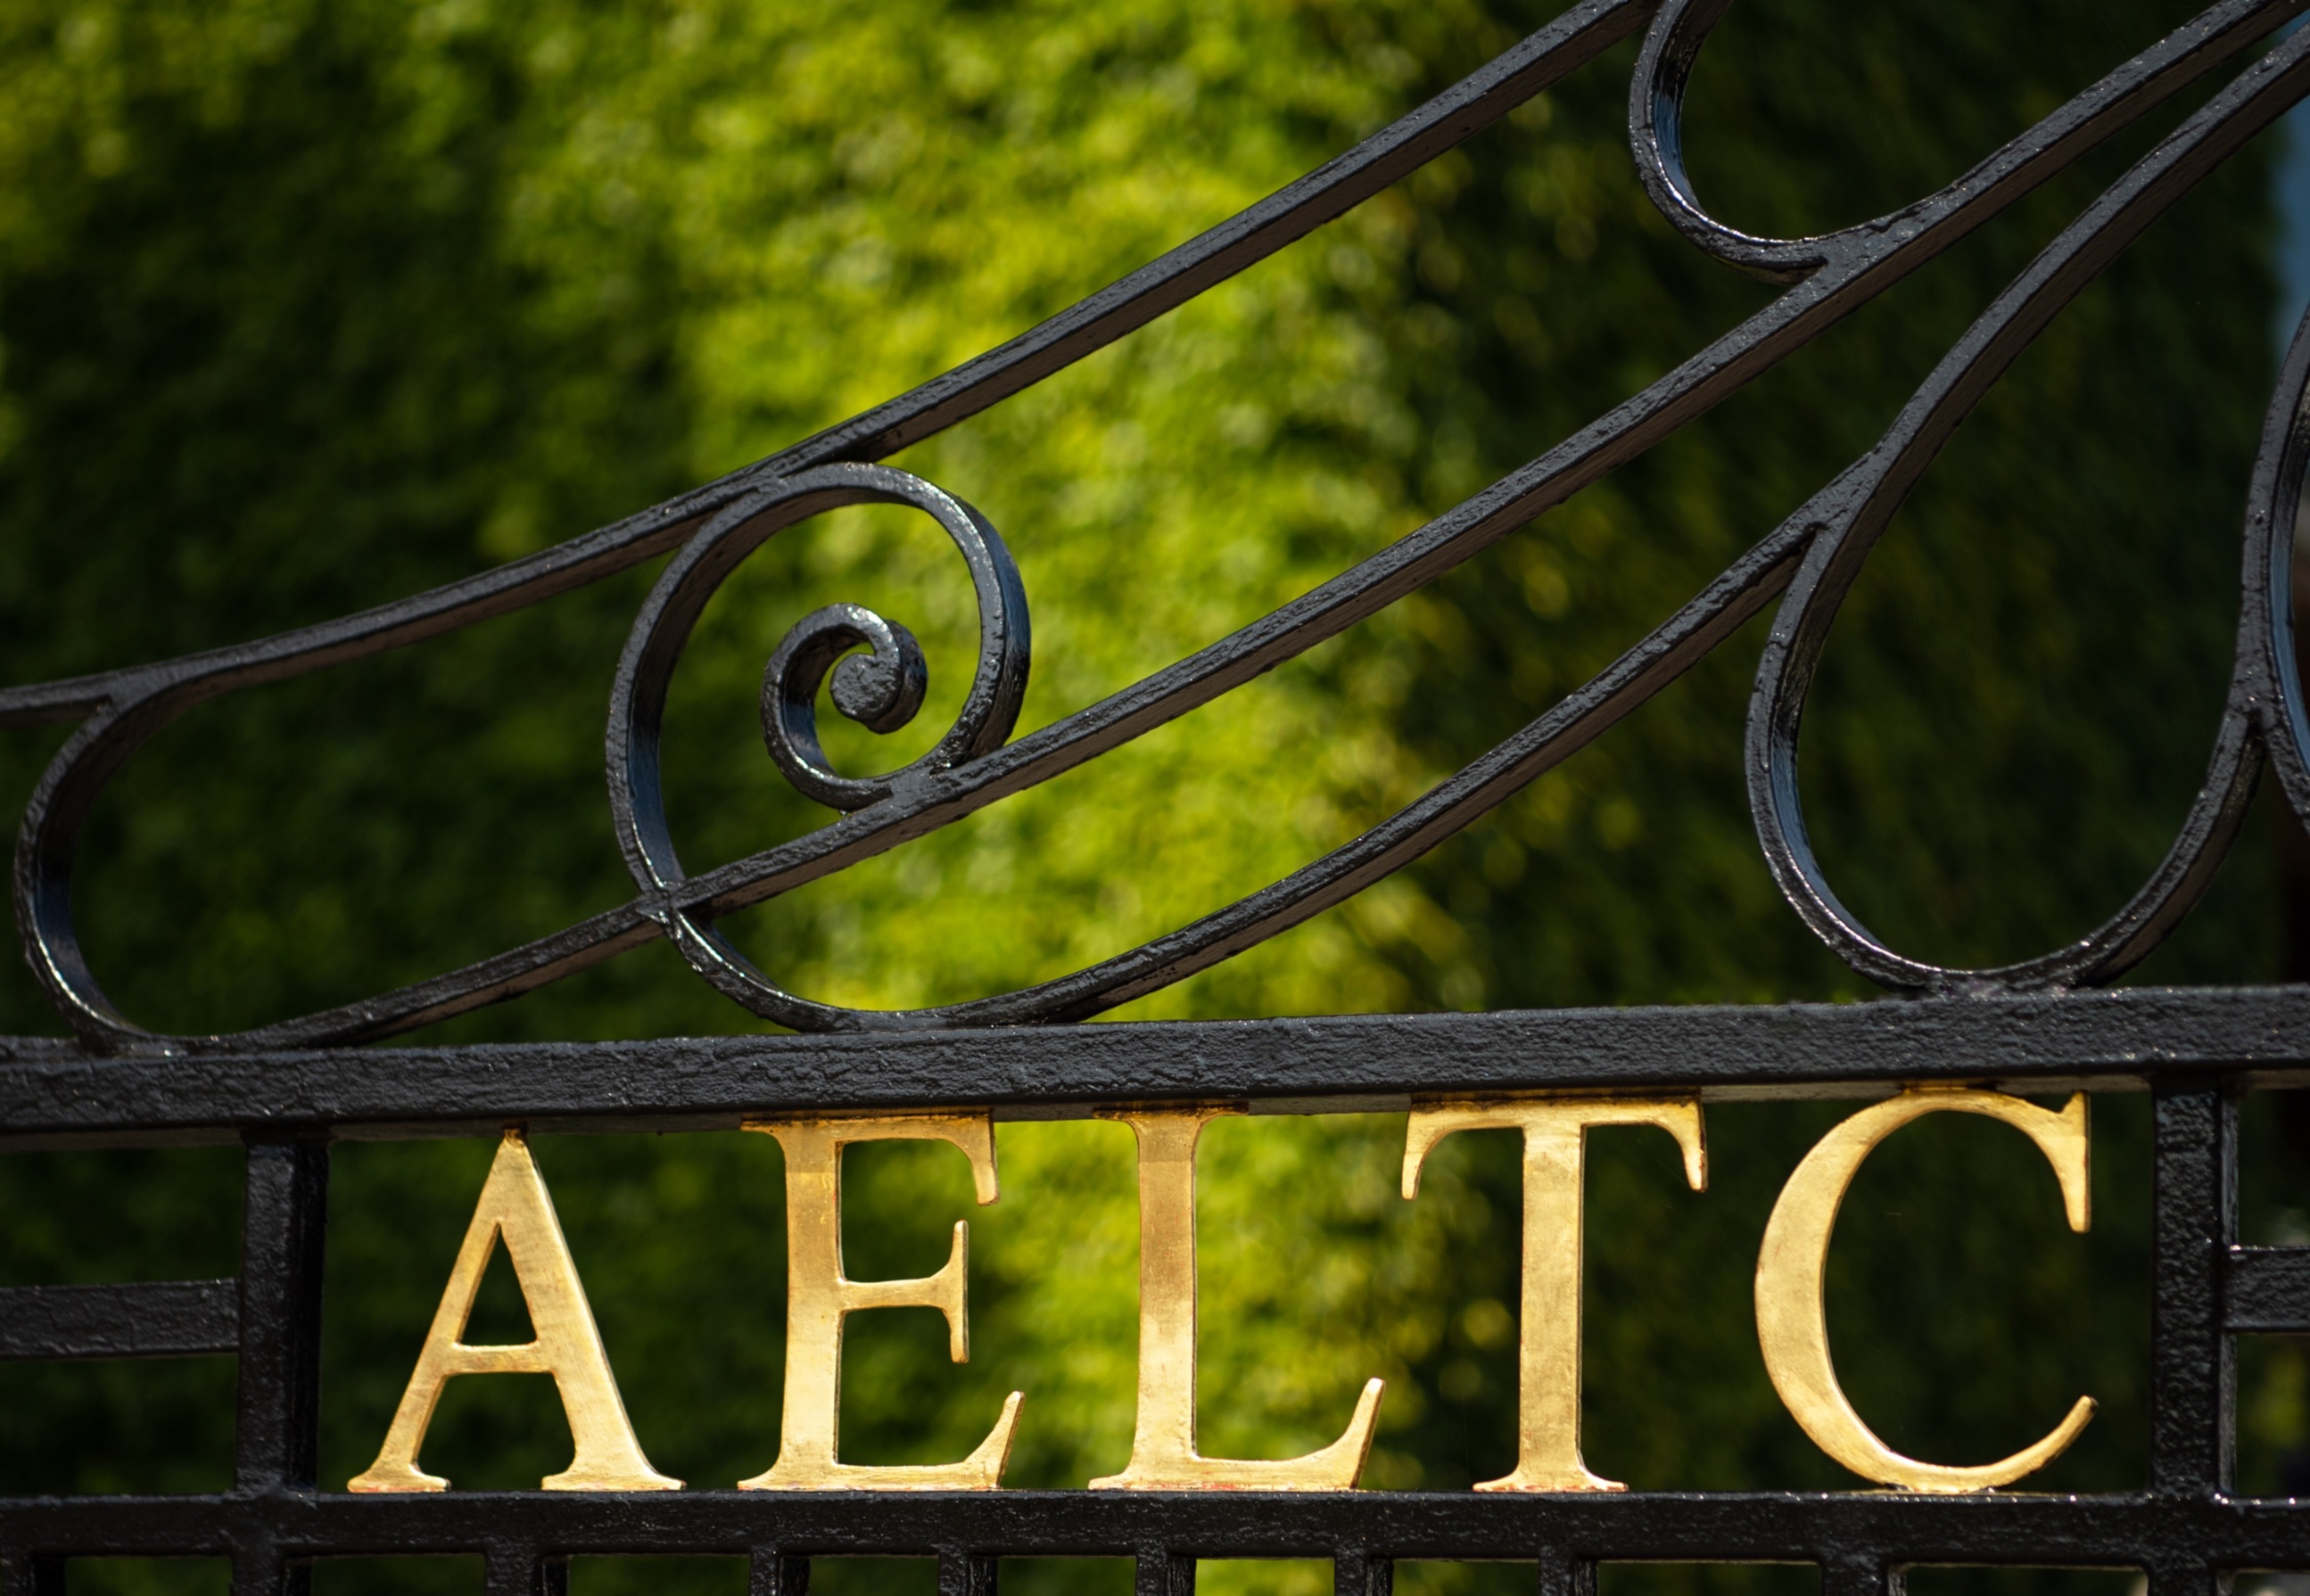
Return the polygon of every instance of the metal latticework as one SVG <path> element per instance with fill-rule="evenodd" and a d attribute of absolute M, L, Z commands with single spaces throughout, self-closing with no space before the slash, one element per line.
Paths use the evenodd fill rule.
<path fill-rule="evenodd" d="M 1197 1557 L 1329 1557 L 1342 1593 L 1386 1591 L 1397 1558 L 1529 1560 L 1548 1596 L 1587 1591 L 1599 1560 L 1814 1562 L 1830 1596 L 1886 1591 L 1914 1563 L 2022 1563 L 2143 1568 L 2154 1596 L 2220 1589 L 2236 1569 L 2310 1566 L 2310 1510 L 2232 1493 L 2232 1340 L 2240 1332 L 2310 1332 L 2310 1249 L 2240 1249 L 2236 1237 L 2235 1106 L 2251 1084 L 2292 1084 L 2310 1062 L 2310 990 L 2098 993 L 2161 942 L 2206 889 L 2266 762 L 2296 813 L 2310 818 L 2310 751 L 2287 595 L 2310 439 L 2310 339 L 2297 338 L 2277 385 L 2246 505 L 2236 667 L 2205 782 L 2164 863 L 2115 916 L 2070 946 L 1993 971 L 1940 968 L 1892 950 L 1838 901 L 1808 845 L 1795 772 L 1799 719 L 1832 619 L 1879 534 L 1958 424 L 2049 319 L 2196 183 L 2310 91 L 2310 30 L 2271 38 L 2308 0 L 2225 0 L 2097 82 L 1942 190 L 1880 219 L 1816 239 L 1757 239 L 1710 218 L 1684 177 L 1680 131 L 1687 77 L 1725 0 L 1589 0 L 1330 164 L 990 353 L 750 468 L 561 546 L 398 603 L 253 644 L 0 694 L 0 725 L 76 723 L 24 814 L 16 859 L 16 912 L 32 967 L 77 1042 L 0 1041 L 0 1139 L 22 1149 L 241 1141 L 248 1160 L 239 1279 L 0 1291 L 0 1357 L 239 1356 L 237 1484 L 227 1495 L 0 1501 L 0 1564 L 9 1592 L 56 1592 L 74 1556 L 229 1556 L 238 1592 L 291 1592 L 323 1556 L 481 1552 L 493 1594 L 555 1590 L 577 1555 L 751 1554 L 756 1592 L 795 1596 L 814 1555 L 937 1555 L 945 1592 L 990 1591 L 1001 1556 L 1132 1556 L 1142 1594 L 1191 1590 Z M 1402 1107 L 1419 1097 L 1563 1089 L 1758 1097 L 1860 1096 L 1929 1082 L 2152 1092 L 2156 1104 L 2153 1445 L 2148 1488 L 2125 1495 L 1149 1493 L 1019 1492 L 341 1495 L 315 1481 L 323 1230 L 333 1138 L 723 1128 L 760 1115 L 955 1107 L 1047 1117 L 1122 1103 L 1236 1103 L 1294 1112 Z M 967 503 L 879 460 L 1021 391 L 1265 257 L 1466 140 L 1608 48 L 1641 31 L 1629 121 L 1637 168 L 1656 206 L 1696 247 L 1786 288 L 1739 326 L 1562 443 L 1353 568 L 1199 653 L 1028 736 L 1012 739 L 1030 664 L 1028 596 L 998 532 Z M 1878 443 L 1628 652 L 1522 730 L 1383 823 L 1288 878 L 1147 944 L 1054 981 L 942 1009 L 878 1014 L 790 994 L 716 931 L 716 921 L 974 813 L 1190 712 L 1416 590 L 1677 431 L 2142 116 L 2193 91 L 2202 102 L 2057 237 L 1951 348 Z M 609 799 L 635 889 L 626 905 L 477 964 L 347 1006 L 236 1035 L 161 1036 L 109 1002 L 76 940 L 71 881 L 84 821 L 109 781 L 156 732 L 198 702 L 437 637 L 670 554 L 626 644 L 606 723 Z M 1654 1010 L 1065 1028 L 1188 976 L 1338 904 L 1464 828 L 1616 724 L 1776 600 L 1749 721 L 1749 788 L 1766 859 L 1799 915 L 1853 968 L 1919 1002 L 1831 1008 Z M 793 843 L 693 874 L 676 857 L 660 792 L 658 740 L 669 678 L 716 586 L 769 536 L 831 507 L 870 501 L 915 506 L 963 553 L 980 620 L 976 672 L 955 726 L 912 765 L 868 780 L 832 770 L 816 734 L 818 695 L 877 732 L 904 725 L 923 702 L 922 653 L 903 627 L 858 605 L 831 605 L 799 620 L 770 658 L 761 700 L 768 751 L 798 789 L 843 817 Z M 362 1045 L 528 992 L 660 937 L 748 1011 L 805 1035 L 739 1040 L 393 1050 Z"/>

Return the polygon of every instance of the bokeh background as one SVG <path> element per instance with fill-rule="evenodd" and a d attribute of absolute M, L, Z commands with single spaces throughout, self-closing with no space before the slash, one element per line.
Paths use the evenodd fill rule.
<path fill-rule="evenodd" d="M 169 655 L 338 615 L 531 552 L 770 452 L 996 343 L 1322 161 L 1547 20 L 1549 0 L 956 1 L 7 0 L 0 5 L 0 677 L 15 683 Z M 2063 314 L 1982 405 L 1905 510 L 1837 624 L 1806 731 L 1813 833 L 1845 898 L 1906 951 L 1976 965 L 2034 954 L 2098 922 L 2156 863 L 2195 786 L 2227 674 L 2244 486 L 2277 357 L 2282 130 L 2229 162 Z M 1738 322 L 1773 291 L 1700 256 L 1644 200 L 1625 147 L 1628 45 L 1341 221 L 1113 348 L 896 460 L 981 507 L 1019 557 L 1038 641 L 1022 731 L 1066 715 L 1270 610 L 1516 466 Z M 2097 153 L 1706 420 L 1446 579 L 1240 691 L 1076 773 L 736 921 L 749 952 L 795 990 L 845 1004 L 912 1006 L 1019 986 L 1134 944 L 1272 880 L 1368 825 L 1543 709 L 1635 639 L 1863 449 L 1974 315 L 2183 105 Z M 127 1013 L 158 1028 L 210 1030 L 280 1019 L 453 967 L 624 900 L 599 772 L 609 674 L 654 567 L 431 645 L 204 707 L 148 747 L 105 797 L 86 844 L 79 906 L 94 966 Z M 1738 769 L 1755 627 L 1626 724 L 1418 865 L 1314 922 L 1115 1019 L 1870 997 L 1783 905 L 1759 858 Z M 1278 1457 L 1330 1440 L 1368 1375 L 1390 1381 L 1368 1484 L 1459 1490 L 1512 1458 L 1516 1149 L 1501 1133 L 1453 1138 L 1414 1204 L 1395 1196 L 1400 1115 L 1223 1122 L 1203 1153 L 1203 1427 L 1209 1450 Z M 2016 1132 L 1950 1115 L 1901 1133 L 1862 1175 L 1830 1262 L 1831 1323 L 1856 1405 L 1895 1446 L 1948 1462 L 2002 1456 L 2090 1391 L 2102 1413 L 2037 1486 L 2115 1488 L 2145 1478 L 2146 1106 L 2097 1102 L 2094 1230 L 2063 1229 L 2051 1174 Z M 846 1363 L 845 1456 L 866 1462 L 959 1457 L 1025 1389 L 1012 1485 L 1072 1487 L 1123 1464 L 1132 1416 L 1136 1242 L 1128 1132 L 1108 1123 L 1003 1125 L 1002 1204 L 975 1211 L 959 1154 L 896 1146 L 851 1155 L 846 1236 L 859 1275 L 927 1271 L 954 1217 L 974 1223 L 974 1361 L 955 1367 L 927 1310 L 862 1317 Z M 2191 13 L 2186 0 L 1741 0 L 1714 37 L 1692 92 L 1690 158 L 1711 207 L 1754 230 L 1809 231 L 1871 216 L 1941 185 Z M 1771 1197 L 1837 1106 L 1713 1106 L 1711 1191 L 1686 1193 L 1666 1137 L 1627 1130 L 1591 1143 L 1587 1457 L 1637 1488 L 1853 1487 L 1781 1411 L 1755 1351 L 1748 1276 Z M 758 1472 L 776 1454 L 783 1307 L 780 1165 L 767 1137 L 544 1138 L 538 1147 L 638 1432 L 658 1466 L 705 1487 Z M 853 509 L 782 535 L 724 587 L 682 664 L 670 714 L 669 799 L 693 868 L 824 824 L 763 756 L 755 715 L 761 664 L 792 621 L 825 602 L 865 602 L 923 637 L 933 691 L 916 724 L 886 739 L 839 723 L 831 752 L 861 772 L 910 759 L 950 723 L 973 654 L 969 585 L 927 521 Z M 324 1480 L 365 1467 L 408 1372 L 491 1155 L 480 1142 L 340 1147 L 330 1227 Z M 211 1490 L 229 1479 L 231 1362 L 0 1366 L 0 1490 Z M 155 1151 L 0 1160 L 0 1281 L 231 1273 L 238 1159 Z M 2135 980 L 2240 983 L 2296 975 L 2305 846 L 2266 805 L 2203 906 Z M 443 1041 L 746 1032 L 757 1027 L 659 946 L 426 1035 Z M 564 1463 L 568 1432 L 543 1377 L 453 1383 L 423 1457 L 463 1488 L 525 1488 Z M 2242 1467 L 2254 1489 L 2310 1482 L 2310 1360 L 2275 1340 L 2247 1349 Z M 2302 1115 L 2249 1106 L 2252 1238 L 2310 1240 Z M 476 1560 L 324 1565 L 326 1596 L 479 1591 Z M 1811 1569 L 1608 1569 L 1606 1593 L 1812 1590 Z M 581 1562 L 581 1593 L 741 1592 L 740 1566 Z M 219 1566 L 76 1565 L 74 1592 L 221 1591 Z M 1015 1564 L 1004 1588 L 1030 1596 L 1127 1591 L 1127 1564 Z M 2128 1576 L 1925 1572 L 1915 1590 L 2123 1591 Z M 1328 1590 L 1327 1567 L 1211 1564 L 1209 1593 Z M 1528 1591 L 1530 1568 L 1406 1566 L 1406 1592 Z M 928 1591 L 927 1566 L 820 1564 L 821 1592 Z M 0 1031 L 58 1028 L 15 962 L 0 974 Z M 0 789 L 27 794 L 60 735 L 0 738 Z M 523 1309 L 499 1261 L 473 1333 L 519 1338 Z"/>

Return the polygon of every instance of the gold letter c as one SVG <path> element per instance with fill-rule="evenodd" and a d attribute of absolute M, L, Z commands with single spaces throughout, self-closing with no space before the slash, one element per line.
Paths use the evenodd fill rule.
<path fill-rule="evenodd" d="M 2059 1114 L 2001 1093 L 1969 1089 L 1915 1089 L 1852 1115 L 1825 1136 L 1802 1161 L 1783 1189 L 1766 1229 L 1754 1287 L 1759 1333 L 1767 1370 L 1785 1405 L 1809 1436 L 1837 1462 L 1871 1480 L 1915 1491 L 1953 1494 L 1984 1490 L 2011 1483 L 2044 1466 L 2068 1447 L 2096 1411 L 2093 1399 L 2080 1396 L 2061 1425 L 2034 1444 L 1997 1462 L 1976 1466 L 1940 1465 L 1912 1459 L 1893 1451 L 1872 1433 L 1846 1400 L 1834 1373 L 1825 1320 L 1823 1278 L 1830 1237 L 1843 1196 L 1867 1155 L 1892 1132 L 1933 1111 L 1957 1111 L 1984 1115 L 2020 1129 L 2038 1146 L 2057 1175 L 2071 1230 L 2084 1232 L 2089 1226 L 2089 1148 L 2085 1097 L 2074 1094 Z"/>

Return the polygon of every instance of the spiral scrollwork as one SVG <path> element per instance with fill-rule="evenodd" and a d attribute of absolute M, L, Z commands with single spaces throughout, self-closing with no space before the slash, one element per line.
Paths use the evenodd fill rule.
<path fill-rule="evenodd" d="M 2292 654 L 2290 536 L 2310 472 L 2310 334 L 2298 336 L 2271 412 L 2248 506 L 2236 666 L 2201 791 L 2165 862 L 2114 917 L 2071 945 L 1998 970 L 1945 970 L 1895 952 L 1838 902 L 1806 837 L 1795 760 L 1806 691 L 1842 599 L 1906 492 L 2020 349 L 2149 223 L 2310 91 L 2310 30 L 2271 37 L 2310 0 L 2217 0 L 1939 190 L 1872 221 L 1801 239 L 1751 237 L 1707 213 L 1683 160 L 1683 99 L 1704 46 L 1732 0 L 1577 0 L 1560 17 L 1342 156 L 1004 345 L 761 462 L 589 534 L 421 594 L 274 638 L 162 663 L 0 692 L 0 726 L 79 722 L 27 805 L 15 858 L 15 909 L 32 969 L 87 1048 L 99 1052 L 305 1046 L 378 1038 L 519 994 L 663 936 L 718 989 L 755 1013 L 804 1030 L 1032 1023 L 1083 1019 L 1174 983 L 1298 924 L 1399 869 L 1593 742 L 1778 600 L 1749 717 L 1749 789 L 1765 858 L 1798 915 L 1854 968 L 1897 991 L 1939 993 L 2088 985 L 2114 980 L 2158 944 L 2203 892 L 2266 762 L 2297 814 L 2310 820 L 2310 724 Z M 1003 541 L 974 508 L 916 476 L 873 464 L 1022 391 L 1272 254 L 1450 149 L 1620 42 L 1640 35 L 1628 126 L 1639 178 L 1667 220 L 1709 255 L 1790 288 L 1641 391 L 1437 518 L 1239 630 L 1013 742 L 1030 653 L 1025 594 Z M 1524 728 L 1377 824 L 1297 872 L 1153 941 L 1054 980 L 938 1009 L 878 1013 L 816 1003 L 780 990 L 726 941 L 716 922 L 1033 787 L 1220 698 L 1408 594 L 1671 437 L 2101 143 L 2245 51 L 2262 51 L 2133 163 L 1973 325 L 1873 448 L 1637 643 Z M 630 631 L 611 698 L 606 755 L 613 820 L 638 893 L 632 901 L 488 959 L 344 1006 L 230 1036 L 166 1037 L 142 1029 L 111 1007 L 81 950 L 72 915 L 74 863 L 89 811 L 112 776 L 163 725 L 212 698 L 424 640 L 581 586 L 661 555 L 672 556 Z M 819 741 L 818 698 L 878 733 L 901 729 L 920 712 L 928 672 L 907 629 L 855 603 L 824 607 L 795 624 L 768 661 L 760 709 L 769 753 L 799 792 L 843 813 L 808 835 L 689 877 L 673 848 L 659 779 L 660 736 L 671 674 L 712 593 L 769 536 L 828 509 L 871 501 L 910 506 L 934 517 L 964 556 L 977 593 L 978 661 L 955 723 L 921 758 L 879 776 L 837 772 Z"/>
<path fill-rule="evenodd" d="M 873 478 L 874 500 L 913 505 L 934 516 L 963 553 L 977 586 L 981 624 L 979 672 L 954 727 L 934 749 L 898 773 L 867 779 L 846 778 L 833 770 L 817 738 L 816 698 L 831 669 L 831 697 L 838 712 L 879 733 L 893 733 L 909 724 L 921 707 L 928 681 L 925 659 L 913 633 L 862 605 L 845 603 L 823 607 L 795 623 L 773 654 L 764 676 L 761 711 L 765 741 L 772 758 L 799 792 L 847 812 L 882 801 L 914 774 L 948 768 L 1003 745 L 1016 722 L 1028 676 L 1030 644 L 1026 603 L 1014 564 L 994 529 L 970 506 L 908 474 L 881 467 L 837 467 L 863 483 Z"/>
<path fill-rule="evenodd" d="M 908 505 L 930 514 L 961 551 L 973 580 L 979 614 L 979 655 L 975 677 L 954 725 L 932 749 L 899 770 L 864 779 L 834 771 L 817 737 L 816 698 L 830 671 L 836 709 L 880 733 L 909 724 L 922 704 L 929 675 L 922 649 L 909 630 L 858 604 L 835 604 L 814 612 L 790 629 L 769 661 L 761 695 L 765 743 L 782 772 L 806 796 L 847 812 L 878 803 L 921 776 L 955 767 L 1002 746 L 1015 724 L 1028 681 L 1031 648 L 1027 603 L 1016 567 L 999 534 L 975 508 L 918 477 L 889 467 L 845 464 L 803 472 L 749 494 L 721 512 L 670 564 L 635 620 L 613 689 L 607 744 L 613 809 L 638 886 L 663 890 L 683 879 L 664 825 L 657 748 L 671 673 L 708 598 L 745 558 L 780 530 L 838 507 L 870 503 Z"/>
<path fill-rule="evenodd" d="M 975 508 L 916 475 L 880 465 L 837 464 L 797 473 L 742 497 L 714 517 L 670 563 L 637 616 L 612 689 L 606 759 L 613 816 L 630 871 L 646 898 L 657 901 L 669 935 L 699 971 L 760 1013 L 790 1020 L 809 1006 L 770 985 L 712 927 L 709 915 L 673 905 L 668 896 L 686 880 L 668 828 L 661 783 L 659 749 L 667 690 L 682 650 L 710 596 L 752 551 L 786 527 L 843 506 L 884 502 L 922 509 L 939 524 L 963 555 L 976 589 L 980 646 L 975 675 L 954 724 L 931 750 L 897 771 L 861 779 L 835 772 L 817 736 L 816 698 L 830 674 L 836 709 L 880 733 L 910 724 L 923 702 L 929 675 L 921 647 L 908 629 L 858 604 L 830 604 L 806 616 L 786 633 L 765 668 L 761 709 L 765 742 L 782 772 L 805 796 L 846 811 L 865 809 L 1003 746 L 1015 725 L 1028 681 L 1031 647 L 1027 603 L 1015 564 L 998 533 Z"/>

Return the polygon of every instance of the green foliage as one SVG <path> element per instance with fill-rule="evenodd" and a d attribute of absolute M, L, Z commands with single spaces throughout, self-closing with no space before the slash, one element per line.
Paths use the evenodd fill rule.
<path fill-rule="evenodd" d="M 13 0 L 0 27 L 0 672 L 22 681 L 204 647 L 377 603 L 547 545 L 790 442 L 992 345 L 1311 167 L 1546 18 L 1512 0 L 982 5 L 239 1 L 200 8 Z M 1701 258 L 1651 211 L 1628 167 L 1625 47 L 1468 147 L 1125 342 L 898 460 L 984 508 L 1020 558 L 1038 655 L 1021 729 L 1049 723 L 1266 612 L 1564 437 L 1763 304 L 1767 291 Z M 2156 861 L 2191 790 L 2225 672 L 2239 501 L 2271 369 L 2262 152 L 2234 160 L 2057 323 L 1961 433 L 1874 559 L 1832 643 L 1807 739 L 1813 826 L 1840 892 L 1906 950 L 1980 963 L 2050 947 L 2107 913 Z M 1350 837 L 1582 681 L 1868 446 L 1967 319 L 2149 136 L 2090 160 L 1714 416 L 1441 583 L 1214 705 L 1027 795 L 742 917 L 733 930 L 774 977 L 814 998 L 877 1007 L 949 1001 L 1056 975 L 1177 926 Z M 91 825 L 79 901 L 93 962 L 128 1013 L 167 1029 L 235 1028 L 350 999 L 552 930 L 626 895 L 598 788 L 600 713 L 645 570 L 437 644 L 204 707 L 138 756 Z M 1737 768 L 1753 636 L 1416 869 L 1125 1018 L 1865 995 L 1783 906 L 1757 856 Z M 1203 1418 L 1211 1446 L 1274 1456 L 1327 1441 L 1368 1375 L 1390 1380 L 1372 1484 L 1456 1489 L 1508 1466 L 1517 1181 L 1502 1137 L 1455 1137 L 1410 1205 L 1394 1195 L 1400 1117 L 1225 1122 L 1203 1154 Z M 1898 1445 L 1964 1460 L 2003 1451 L 2090 1389 L 2105 1414 L 2047 1484 L 2098 1487 L 2141 1477 L 2144 1124 L 2118 1103 L 2098 1113 L 2096 1233 L 2069 1237 L 2019 1140 L 1985 1124 L 1920 1125 L 1872 1162 L 1837 1248 L 1830 1304 L 1856 1401 Z M 974 1222 L 974 1361 L 955 1369 L 927 1313 L 865 1315 L 847 1361 L 845 1448 L 866 1462 L 958 1456 L 1025 1389 L 1014 1482 L 1071 1486 L 1122 1464 L 1132 1409 L 1136 1243 L 1127 1132 L 1101 1123 L 1003 1127 L 1003 1202 L 977 1212 L 951 1150 L 866 1149 L 848 1172 L 849 1243 L 862 1275 L 926 1271 L 954 1218 Z M 1691 142 L 1704 195 L 1744 226 L 1805 230 L 1877 213 L 1947 179 L 2187 13 L 2172 0 L 1833 8 L 1814 0 L 1743 0 L 1698 77 Z M 1772 1194 L 1829 1110 L 1714 1106 L 1714 1189 L 1689 1194 L 1657 1136 L 1595 1140 L 1589 1245 L 1591 1461 L 1636 1486 L 1839 1485 L 1772 1398 L 1750 1335 L 1746 1271 Z M 759 1471 L 776 1449 L 784 1237 L 777 1156 L 766 1138 L 545 1139 L 539 1152 L 650 1455 L 699 1486 Z M 934 741 L 960 703 L 975 620 L 953 553 L 918 517 L 859 509 L 798 527 L 747 564 L 712 604 L 674 684 L 667 775 L 683 855 L 698 869 L 822 824 L 763 758 L 754 721 L 761 663 L 792 620 L 824 602 L 866 602 L 924 638 L 934 686 L 918 723 L 890 739 L 838 724 L 829 747 L 844 769 L 887 768 Z M 326 1481 L 361 1468 L 383 1430 L 486 1166 L 479 1143 L 348 1145 L 336 1155 L 325 1423 Z M 21 1158 L 0 1167 L 0 1263 L 22 1280 L 230 1271 L 233 1160 L 210 1153 Z M 7 1372 L 6 1488 L 203 1488 L 223 1478 L 230 1380 L 212 1363 Z M 741 1031 L 752 1026 L 659 947 L 434 1033 L 451 1041 Z M 522 1485 L 560 1465 L 566 1437 L 540 1381 L 454 1384 L 425 1455 L 462 1486 Z M 2152 976 L 2238 980 L 2272 972 L 2276 930 L 2258 834 Z M 581 1591 L 739 1589 L 742 1573 L 588 1566 Z M 334 1570 L 325 1590 L 472 1588 L 460 1564 Z M 1321 1570 L 1226 1567 L 1206 1590 L 1295 1589 Z M 1097 1572 L 1055 1566 L 1006 1574 L 1011 1590 L 1093 1590 Z M 54 1028 L 21 972 L 0 989 L 8 1029 Z M 18 736 L 0 757 L 22 793 L 57 740 Z M 1486 1570 L 1420 1569 L 1406 1588 L 1488 1590 Z M 831 1569 L 821 1588 L 899 1589 L 895 1572 Z M 518 1334 L 519 1302 L 497 1279 L 481 1314 Z"/>

